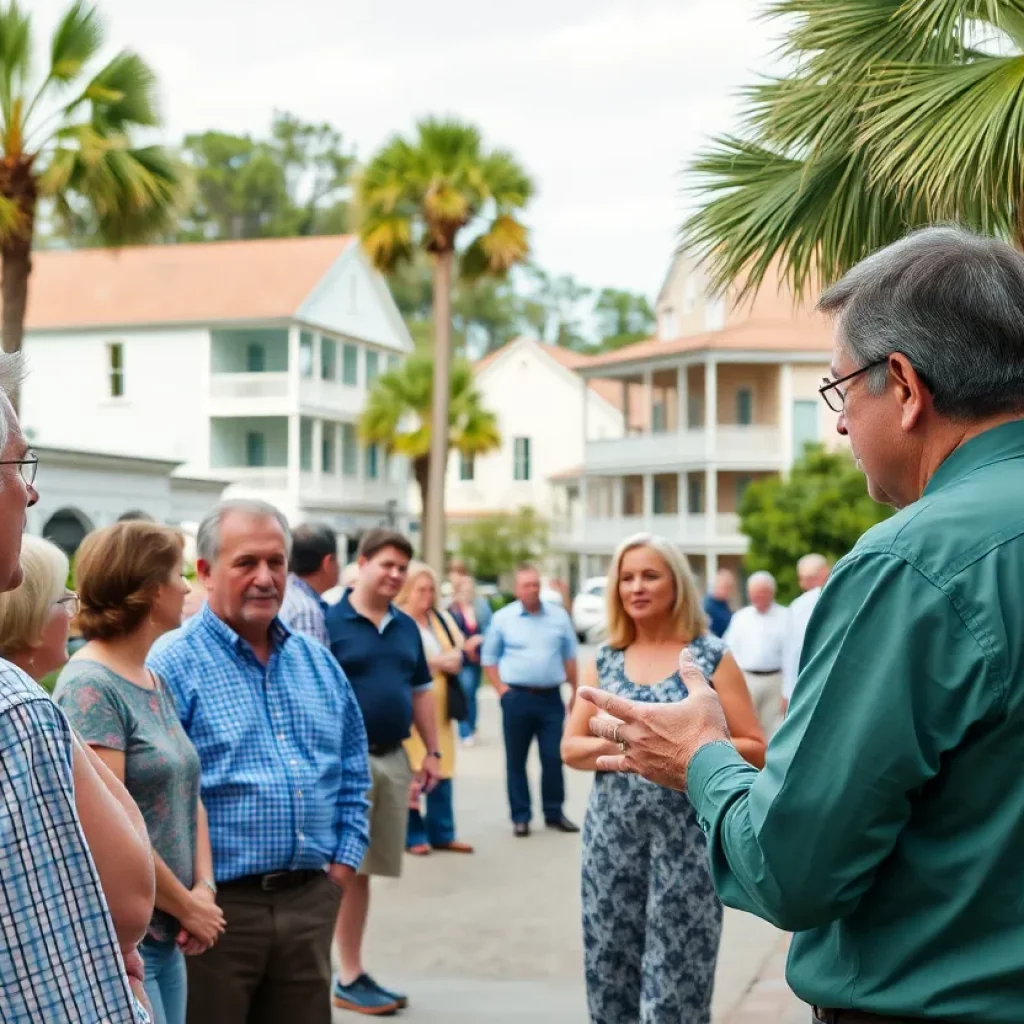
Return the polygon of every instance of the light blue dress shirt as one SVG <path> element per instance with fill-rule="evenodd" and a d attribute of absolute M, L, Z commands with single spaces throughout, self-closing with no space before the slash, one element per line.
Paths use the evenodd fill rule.
<path fill-rule="evenodd" d="M 526 686 L 539 688 L 556 687 L 566 681 L 565 662 L 577 658 L 577 640 L 570 618 L 563 608 L 543 601 L 536 613 L 529 613 L 519 600 L 499 610 L 494 616 L 482 647 L 481 664 L 485 667 L 497 666 L 500 678 L 507 686 Z"/>

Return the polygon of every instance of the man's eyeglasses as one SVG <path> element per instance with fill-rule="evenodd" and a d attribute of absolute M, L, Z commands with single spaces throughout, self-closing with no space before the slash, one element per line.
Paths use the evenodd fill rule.
<path fill-rule="evenodd" d="M 828 377 L 823 377 L 823 384 L 819 389 L 819 394 L 831 410 L 836 413 L 841 413 L 845 405 L 846 390 L 840 390 L 839 385 L 846 383 L 887 362 L 888 357 L 874 361 L 847 375 L 835 380 Z"/>
<path fill-rule="evenodd" d="M 22 459 L 10 460 L 0 460 L 0 466 L 7 465 L 14 465 L 18 466 L 21 477 L 28 486 L 33 486 L 36 477 L 38 466 L 38 456 L 35 452 L 29 451 Z"/>
<path fill-rule="evenodd" d="M 62 606 L 69 616 L 73 618 L 79 614 L 81 608 L 79 595 L 72 591 L 66 591 L 64 595 L 56 600 L 54 604 Z"/>

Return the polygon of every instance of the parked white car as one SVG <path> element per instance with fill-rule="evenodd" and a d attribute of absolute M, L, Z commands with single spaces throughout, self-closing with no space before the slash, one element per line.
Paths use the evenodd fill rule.
<path fill-rule="evenodd" d="M 591 634 L 604 628 L 606 621 L 605 589 L 607 581 L 606 576 L 588 578 L 584 581 L 573 602 L 571 615 L 575 631 L 581 640 L 587 640 Z"/>

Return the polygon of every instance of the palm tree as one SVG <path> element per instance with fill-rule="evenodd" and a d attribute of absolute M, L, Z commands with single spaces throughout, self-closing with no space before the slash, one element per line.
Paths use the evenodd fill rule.
<path fill-rule="evenodd" d="M 433 407 L 434 381 L 433 361 L 427 353 L 416 353 L 399 367 L 379 377 L 370 393 L 359 424 L 360 436 L 365 444 L 381 443 L 388 452 L 409 458 L 420 493 L 422 510 L 431 508 L 433 480 L 430 473 L 429 456 L 437 448 L 432 442 L 431 412 Z M 455 359 L 452 366 L 450 400 L 447 406 L 447 442 L 445 458 L 453 448 L 468 457 L 483 454 L 500 447 L 501 439 L 495 415 L 482 407 L 479 393 L 475 388 L 472 367 L 466 359 Z"/>
<path fill-rule="evenodd" d="M 454 120 L 427 118 L 418 124 L 412 141 L 395 135 L 372 159 L 357 180 L 356 195 L 361 221 L 360 237 L 373 263 L 384 273 L 411 259 L 417 249 L 426 250 L 433 262 L 434 347 L 431 434 L 438 442 L 429 450 L 429 505 L 424 505 L 424 552 L 427 562 L 441 572 L 444 558 L 444 496 L 451 369 L 451 290 L 457 252 L 462 276 L 470 279 L 484 275 L 501 276 L 528 256 L 528 229 L 516 218 L 535 191 L 531 179 L 507 150 L 486 151 L 477 128 Z M 475 231 L 473 239 L 466 245 L 463 235 Z"/>
<path fill-rule="evenodd" d="M 157 126 L 154 74 L 138 55 L 124 50 L 92 74 L 86 69 L 103 48 L 104 32 L 95 8 L 84 0 L 75 0 L 61 19 L 53 34 L 42 81 L 33 82 L 31 16 L 13 0 L 0 8 L 0 260 L 2 264 L 2 347 L 5 352 L 18 352 L 21 347 L 38 203 L 50 199 L 57 220 L 87 224 L 102 241 L 113 245 L 148 237 L 166 227 L 177 211 L 184 184 L 178 164 L 162 149 L 154 146 L 136 147 L 131 143 L 132 130 Z"/>
<path fill-rule="evenodd" d="M 737 134 L 718 137 L 692 164 L 694 188 L 702 194 L 702 206 L 683 226 L 684 243 L 705 257 L 713 286 L 721 290 L 736 281 L 741 295 L 756 291 L 773 263 L 798 297 L 806 298 L 817 285 L 832 282 L 868 253 L 899 238 L 909 230 L 938 221 L 955 221 L 1024 246 L 1024 4 L 1011 0 L 773 0 L 766 16 L 786 20 L 785 58 L 796 68 L 791 77 L 766 81 L 746 91 L 746 115 Z"/>

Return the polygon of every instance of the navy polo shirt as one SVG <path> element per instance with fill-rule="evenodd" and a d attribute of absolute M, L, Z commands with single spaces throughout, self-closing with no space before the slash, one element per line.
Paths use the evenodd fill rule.
<path fill-rule="evenodd" d="M 353 608 L 349 600 L 351 591 L 347 590 L 338 603 L 327 609 L 326 623 L 332 651 L 348 678 L 362 712 L 369 744 L 378 747 L 397 746 L 410 735 L 413 717 L 413 692 L 431 688 L 432 682 L 419 629 L 413 619 L 393 606 L 379 627 Z"/>

